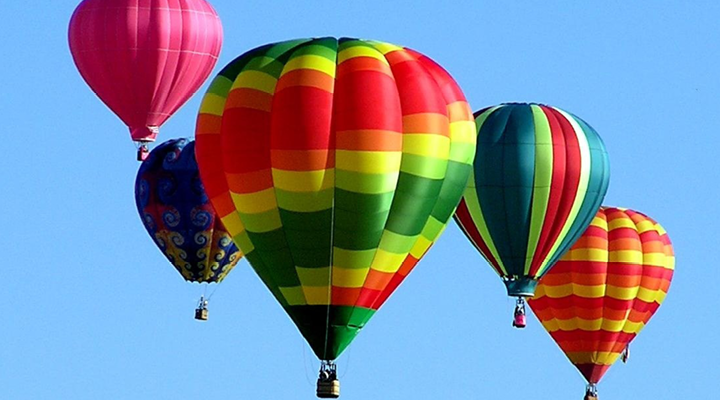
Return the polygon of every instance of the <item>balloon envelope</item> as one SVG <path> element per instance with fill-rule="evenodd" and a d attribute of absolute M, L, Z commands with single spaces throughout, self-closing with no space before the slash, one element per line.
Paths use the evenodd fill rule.
<path fill-rule="evenodd" d="M 609 164 L 604 145 L 598 134 L 584 121 L 558 108 L 535 104 L 504 104 L 475 113 L 478 135 L 473 174 L 454 218 L 465 234 L 503 279 L 511 296 L 532 296 L 538 279 L 565 253 L 588 225 L 597 211 L 606 193 L 609 181 Z"/>
<path fill-rule="evenodd" d="M 608 369 L 647 323 L 666 297 L 674 271 L 675 260 L 671 243 L 667 233 L 657 222 L 638 212 L 622 208 L 604 207 L 597 213 L 591 224 L 566 255 L 541 280 L 535 297 L 529 301 L 530 306 L 547 331 L 589 383 L 597 384 Z"/>
<path fill-rule="evenodd" d="M 242 255 L 212 208 L 202 186 L 194 153 L 194 143 L 183 139 L 168 141 L 156 147 L 142 164 L 137 175 L 135 190 L 137 208 L 146 229 L 159 248 L 185 280 L 193 282 L 220 282 L 238 262 Z"/>
<path fill-rule="evenodd" d="M 204 0 L 84 0 L 76 9 L 71 19 L 69 29 L 69 45 L 76 65 L 86 82 L 100 98 L 130 128 L 133 141 L 154 141 L 158 129 L 206 80 L 215 64 L 222 44 L 222 28 L 219 18 L 213 8 Z"/>
<path fill-rule="evenodd" d="M 298 327 L 320 359 L 334 360 L 403 280 L 444 229 L 458 203 L 468 177 L 475 148 L 475 132 L 471 112 L 459 87 L 439 65 L 415 51 L 381 42 L 351 39 L 322 38 L 278 43 L 254 49 L 232 62 L 215 78 L 203 102 L 197 125 L 197 152 L 201 173 L 212 202 L 249 262 Z"/>

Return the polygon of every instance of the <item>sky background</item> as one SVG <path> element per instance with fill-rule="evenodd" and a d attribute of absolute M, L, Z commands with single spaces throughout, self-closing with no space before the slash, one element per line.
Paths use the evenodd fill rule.
<path fill-rule="evenodd" d="M 1 0 L 0 7 L 0 113 L 3 142 L 0 146 L 0 206 L 3 315 L 0 324 L 0 399 L 313 399 L 318 362 L 288 317 L 243 260 L 216 291 L 206 324 L 191 319 L 201 288 L 184 282 L 155 246 L 143 228 L 134 204 L 133 187 L 138 165 L 126 128 L 90 91 L 75 68 L 67 44 L 67 28 L 76 0 Z M 265 43 L 310 36 L 347 36 L 376 39 L 411 47 L 435 59 L 455 77 L 475 110 L 504 101 L 538 101 L 563 108 L 588 121 L 603 137 L 611 160 L 611 183 L 604 204 L 632 208 L 650 215 L 665 227 L 673 241 L 677 259 L 675 276 L 667 301 L 633 343 L 631 361 L 612 367 L 600 384 L 601 400 L 706 398 L 719 382 L 718 299 L 714 288 L 720 220 L 716 210 L 720 194 L 720 138 L 720 1 L 432 1 L 261 1 L 211 0 L 223 22 L 226 40 L 215 72 L 239 54 Z M 343 399 L 581 399 L 585 382 L 533 316 L 524 332 L 510 328 L 512 302 L 495 274 L 452 222 L 445 234 L 339 360 Z M 191 136 L 204 87 L 162 127 L 159 140 Z"/>

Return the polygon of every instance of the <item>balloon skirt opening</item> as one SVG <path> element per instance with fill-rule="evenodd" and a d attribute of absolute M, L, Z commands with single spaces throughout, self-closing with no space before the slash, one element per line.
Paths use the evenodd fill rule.
<path fill-rule="evenodd" d="M 507 290 L 509 296 L 516 297 L 533 297 L 538 283 L 538 281 L 534 279 L 524 277 L 519 279 L 514 279 L 504 280 Z"/>

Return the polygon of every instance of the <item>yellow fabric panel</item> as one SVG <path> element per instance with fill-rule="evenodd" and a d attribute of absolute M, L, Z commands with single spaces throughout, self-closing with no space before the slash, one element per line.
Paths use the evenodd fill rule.
<path fill-rule="evenodd" d="M 386 251 L 382 249 L 378 249 L 371 265 L 372 269 L 382 272 L 395 273 L 399 268 L 406 257 L 407 253 L 399 254 L 393 253 Z"/>
<path fill-rule="evenodd" d="M 369 57 L 374 58 L 378 60 L 389 67 L 389 63 L 383 55 L 378 49 L 365 46 L 352 46 L 344 49 L 338 53 L 338 58 L 337 63 L 338 65 L 350 59 L 358 57 Z"/>
<path fill-rule="evenodd" d="M 327 286 L 302 286 L 302 288 L 306 301 L 308 305 L 326 305 L 330 304 L 331 297 L 330 294 L 330 288 Z"/>
<path fill-rule="evenodd" d="M 313 69 L 324 73 L 335 79 L 336 63 L 324 57 L 310 54 L 300 56 L 295 57 L 286 63 L 282 72 L 281 77 L 289 72 L 300 69 Z"/>
<path fill-rule="evenodd" d="M 619 287 L 607 284 L 607 296 L 615 299 L 622 300 L 633 300 L 639 294 L 637 286 L 631 287 Z"/>
<path fill-rule="evenodd" d="M 667 256 L 663 253 L 645 253 L 642 260 L 642 264 L 649 266 L 667 267 L 668 263 Z"/>
<path fill-rule="evenodd" d="M 244 226 L 241 221 L 238 213 L 234 212 L 228 215 L 220 218 L 228 232 L 232 232 L 238 234 L 244 232 L 245 230 Z"/>
<path fill-rule="evenodd" d="M 637 230 L 635 223 L 629 218 L 616 218 L 608 221 L 608 230 L 610 231 L 621 228 L 628 228 L 633 230 Z"/>
<path fill-rule="evenodd" d="M 443 159 L 448 159 L 450 148 L 450 138 L 438 134 L 418 133 L 407 133 L 403 135 L 403 141 L 402 152 L 404 153 Z"/>
<path fill-rule="evenodd" d="M 575 249 L 572 249 L 566 253 L 563 257 L 563 261 L 583 261 L 604 262 L 608 261 L 609 256 L 608 251 L 603 249 L 589 248 L 579 248 Z"/>
<path fill-rule="evenodd" d="M 387 151 L 383 152 L 377 151 L 356 151 L 336 150 L 336 168 L 349 171 L 373 174 L 379 174 L 399 171 L 402 156 L 402 152 L 396 151 Z"/>
<path fill-rule="evenodd" d="M 573 363 L 578 364 L 587 364 L 612 365 L 616 360 L 620 353 L 604 352 L 567 352 L 566 355 Z"/>
<path fill-rule="evenodd" d="M 603 228 L 603 230 L 607 230 L 607 221 L 604 219 L 596 215 L 592 220 L 590 224 L 592 226 Z"/>
<path fill-rule="evenodd" d="M 412 248 L 409 253 L 416 259 L 420 259 L 425 253 L 433 243 L 433 242 L 428 239 L 424 236 L 420 235 Z"/>
<path fill-rule="evenodd" d="M 277 79 L 269 74 L 263 72 L 252 70 L 247 70 L 240 73 L 234 82 L 231 91 L 238 88 L 252 88 L 269 94 L 273 94 L 277 83 Z"/>
<path fill-rule="evenodd" d="M 385 54 L 389 53 L 393 51 L 404 50 L 404 48 L 393 44 L 383 42 L 373 41 L 368 40 L 367 42 L 371 44 L 379 51 L 383 54 Z"/>
<path fill-rule="evenodd" d="M 296 286 L 294 287 L 279 287 L 279 289 L 289 306 L 300 305 L 306 305 L 305 295 L 302 286 Z"/>
<path fill-rule="evenodd" d="M 278 208 L 275 196 L 274 188 L 269 188 L 258 192 L 243 194 L 238 194 L 231 191 L 231 196 L 238 212 L 249 214 L 255 214 Z"/>
<path fill-rule="evenodd" d="M 637 299 L 650 303 L 657 301 L 658 297 L 662 297 L 662 299 L 658 302 L 662 302 L 664 299 L 664 293 L 660 290 L 651 290 L 647 288 L 640 286 L 637 292 Z"/>
<path fill-rule="evenodd" d="M 475 132 L 475 121 L 457 121 L 450 123 L 450 139 L 454 143 L 456 142 L 461 143 L 469 143 L 474 144 L 477 140 L 477 135 Z"/>
<path fill-rule="evenodd" d="M 643 262 L 643 255 L 642 251 L 636 250 L 614 250 L 609 253 L 609 262 L 618 262 L 632 264 L 641 265 Z"/>
<path fill-rule="evenodd" d="M 314 192 L 332 188 L 334 183 L 335 175 L 334 169 L 326 169 L 310 171 L 291 171 L 272 168 L 272 175 L 275 188 L 293 192 Z"/>
<path fill-rule="evenodd" d="M 199 112 L 201 114 L 207 114 L 219 116 L 222 116 L 224 111 L 224 107 L 227 99 L 216 94 L 212 93 L 208 93 L 204 96 Z"/>
<path fill-rule="evenodd" d="M 643 233 L 649 231 L 655 231 L 656 229 L 656 224 L 649 220 L 644 220 L 637 223 L 636 224 L 636 228 L 639 233 Z"/>
<path fill-rule="evenodd" d="M 334 286 L 346 288 L 362 288 L 370 268 L 343 268 L 336 266 L 333 268 L 332 281 L 332 285 Z"/>

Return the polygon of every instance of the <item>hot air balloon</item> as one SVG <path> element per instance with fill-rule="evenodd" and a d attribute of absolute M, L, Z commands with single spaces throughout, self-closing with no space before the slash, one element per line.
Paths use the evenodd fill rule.
<path fill-rule="evenodd" d="M 222 27 L 218 16 L 210 4 L 203 0 L 181 0 L 169 2 L 165 0 L 83 0 L 75 11 L 69 24 L 69 45 L 76 65 L 85 81 L 98 96 L 129 128 L 132 139 L 138 144 L 138 159 L 142 160 L 148 155 L 147 143 L 154 141 L 160 126 L 192 96 L 209 76 L 217 60 L 222 45 Z"/>
<path fill-rule="evenodd" d="M 517 298 L 513 326 L 521 329 L 526 325 L 524 298 L 533 296 L 537 282 L 570 247 L 588 225 L 597 211 L 607 190 L 609 178 L 608 158 L 601 138 L 587 123 L 571 114 L 551 106 L 535 104 L 505 104 L 481 110 L 475 114 L 478 136 L 473 172 L 455 216 L 456 221 L 469 239 L 500 276 L 505 284 L 509 295 Z"/>
<path fill-rule="evenodd" d="M 443 231 L 459 201 L 469 175 L 475 147 L 474 121 L 462 92 L 447 72 L 429 58 L 409 49 L 382 42 L 352 39 L 318 38 L 277 43 L 251 50 L 228 65 L 213 81 L 202 103 L 196 130 L 197 154 L 201 175 L 213 205 L 260 278 L 289 315 L 322 363 L 317 395 L 325 399 L 340 396 L 334 361 L 407 275 Z"/>
<path fill-rule="evenodd" d="M 588 228 L 567 254 L 540 280 L 535 297 L 529 301 L 532 310 L 555 341 L 588 382 L 585 400 L 597 400 L 597 384 L 613 363 L 627 352 L 630 343 L 647 323 L 666 297 L 674 271 L 674 255 L 670 240 L 664 229 L 652 219 L 638 212 L 622 208 L 602 207 Z"/>
<path fill-rule="evenodd" d="M 144 225 L 151 237 L 165 256 L 186 281 L 202 283 L 220 283 L 241 258 L 242 254 L 233 242 L 231 237 L 214 211 L 203 189 L 194 152 L 195 144 L 185 139 L 175 139 L 163 143 L 155 148 L 141 165 L 136 180 L 135 189 L 136 205 Z M 198 320 L 206 320 L 208 299 L 203 295 L 200 300 L 195 316 Z"/>

